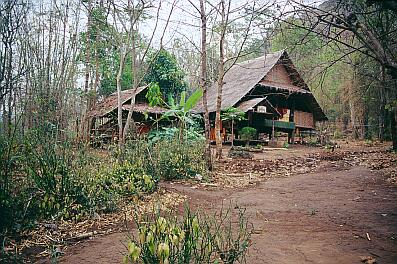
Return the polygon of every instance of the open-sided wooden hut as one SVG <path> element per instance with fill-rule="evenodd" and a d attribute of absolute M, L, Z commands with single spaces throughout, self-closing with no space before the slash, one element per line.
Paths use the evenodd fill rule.
<path fill-rule="evenodd" d="M 131 100 L 135 93 L 135 104 L 133 107 L 133 117 L 138 133 L 145 133 L 149 131 L 153 123 L 153 121 L 158 119 L 166 110 L 165 108 L 154 106 L 150 106 L 146 98 L 147 86 L 143 86 L 136 89 L 123 90 L 121 94 L 123 125 L 125 124 L 129 110 L 131 106 Z M 118 107 L 118 99 L 117 92 L 115 92 L 96 105 L 88 114 L 88 119 L 90 119 L 91 126 L 90 133 L 91 139 L 100 139 L 105 141 L 109 141 L 118 136 L 118 121 L 117 117 Z"/>
<path fill-rule="evenodd" d="M 247 113 L 247 120 L 239 122 L 236 127 L 237 133 L 241 127 L 248 126 L 256 128 L 259 134 L 265 135 L 274 136 L 275 131 L 282 131 L 288 133 L 290 143 L 294 142 L 295 135 L 308 130 L 314 130 L 317 121 L 323 121 L 328 120 L 326 116 L 307 85 L 293 64 L 286 51 L 283 50 L 237 64 L 231 67 L 224 77 L 224 83 L 222 93 L 221 109 L 224 110 L 230 107 L 235 107 Z M 217 85 L 215 82 L 208 90 L 208 108 L 212 122 L 215 118 L 217 90 Z M 200 113 L 205 112 L 201 101 L 194 110 Z M 214 129 L 212 127 L 211 136 L 214 140 Z M 225 133 L 226 127 L 221 130 Z"/>

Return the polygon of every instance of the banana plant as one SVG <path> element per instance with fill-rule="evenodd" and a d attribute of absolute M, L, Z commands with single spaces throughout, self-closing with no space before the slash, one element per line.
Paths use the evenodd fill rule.
<path fill-rule="evenodd" d="M 158 122 L 164 119 L 168 120 L 172 119 L 177 120 L 179 129 L 179 138 L 182 140 L 184 136 L 184 132 L 186 129 L 187 125 L 194 125 L 195 123 L 191 110 L 194 108 L 201 98 L 204 92 L 200 89 L 195 90 L 188 98 L 185 91 L 181 93 L 179 102 L 176 103 L 173 97 L 170 97 L 167 104 L 164 100 L 161 93 L 158 84 L 149 84 L 149 90 L 146 96 L 149 101 L 150 106 L 160 105 L 168 109 L 157 121 Z"/>
<path fill-rule="evenodd" d="M 186 93 L 187 92 L 183 91 L 180 98 L 179 103 L 175 103 L 175 102 L 171 97 L 168 105 L 169 109 L 163 114 L 161 119 L 165 118 L 167 119 L 171 118 L 175 118 L 178 122 L 179 130 L 180 130 L 179 134 L 181 141 L 183 138 L 184 132 L 188 124 L 194 125 L 194 120 L 191 111 L 202 97 L 203 93 L 201 89 L 198 89 L 194 92 L 186 99 Z"/>

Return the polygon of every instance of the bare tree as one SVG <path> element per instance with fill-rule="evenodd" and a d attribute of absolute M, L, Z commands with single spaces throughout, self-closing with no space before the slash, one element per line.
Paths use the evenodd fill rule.
<path fill-rule="evenodd" d="M 3 130 L 9 135 L 11 132 L 11 127 L 13 112 L 17 94 L 17 84 L 25 71 L 25 67 L 21 62 L 21 57 L 19 57 L 17 44 L 22 28 L 26 24 L 27 4 L 25 1 L 17 1 L 5 0 L 0 5 L 0 34 L 1 38 L 0 47 L 0 112 L 2 112 L 3 120 Z"/>
<path fill-rule="evenodd" d="M 217 87 L 215 119 L 215 128 L 216 150 L 216 158 L 221 160 L 222 156 L 221 120 L 222 98 L 222 90 L 224 82 L 224 76 L 231 67 L 237 63 L 238 59 L 242 57 L 244 48 L 251 29 L 252 22 L 261 12 L 254 12 L 256 6 L 256 2 L 246 2 L 232 10 L 231 7 L 232 4 L 230 0 L 226 5 L 224 0 L 221 0 L 218 6 L 213 6 L 220 17 L 219 28 L 219 60 L 217 72 Z M 228 28 L 232 22 L 241 18 L 238 14 L 235 18 L 231 19 L 230 18 L 233 14 L 237 14 L 243 10 L 248 11 L 248 14 L 244 12 L 243 16 L 248 19 L 248 23 L 246 24 L 242 34 L 240 44 L 235 49 L 235 53 L 228 57 L 226 57 L 225 50 L 225 43 L 227 39 L 227 34 Z M 261 10 L 269 8 L 269 5 L 264 5 Z"/>
<path fill-rule="evenodd" d="M 397 40 L 397 12 L 394 6 L 382 1 L 362 1 L 352 0 L 344 1 L 340 0 L 334 1 L 326 1 L 320 6 L 309 5 L 297 1 L 292 0 L 288 1 L 290 5 L 289 11 L 283 13 L 283 16 L 272 17 L 277 20 L 298 28 L 302 28 L 315 33 L 322 37 L 340 45 L 345 53 L 340 59 L 344 58 L 355 52 L 358 52 L 372 59 L 385 69 L 391 84 L 385 87 L 385 102 L 392 105 L 396 99 L 397 73 Z M 397 151 L 397 129 L 396 125 L 397 107 L 391 107 L 391 131 L 393 142 L 393 149 Z M 290 19 L 292 16 L 298 19 Z M 347 38 L 346 34 L 352 36 Z"/>
<path fill-rule="evenodd" d="M 146 12 L 154 8 L 154 6 L 149 2 L 143 2 L 135 3 L 131 0 L 128 0 L 126 5 L 119 7 L 113 1 L 113 19 L 115 31 L 114 33 L 116 44 L 119 48 L 120 58 L 119 67 L 116 79 L 118 99 L 118 121 L 119 135 L 118 142 L 121 155 L 120 156 L 120 160 L 122 160 L 122 155 L 126 138 L 129 132 L 131 123 L 134 127 L 133 113 L 135 104 L 135 97 L 139 84 L 142 82 L 144 75 L 147 71 L 150 64 L 143 64 L 149 51 L 152 46 L 155 34 L 156 34 L 160 17 L 161 1 L 158 4 L 155 21 L 155 25 L 153 30 L 146 45 L 142 45 L 136 38 L 139 32 L 138 27 Z M 128 55 L 131 55 L 133 76 L 134 80 L 131 97 L 131 102 L 127 117 L 125 124 L 123 124 L 121 93 L 121 75 L 125 65 L 125 61 Z M 162 41 L 176 2 L 174 1 L 167 18 L 160 41 L 160 46 L 162 46 Z"/>
<path fill-rule="evenodd" d="M 203 98 L 202 100 L 204 112 L 204 123 L 206 142 L 206 152 L 205 150 L 206 156 L 207 164 L 210 170 L 212 170 L 212 158 L 210 140 L 210 123 L 208 107 L 207 98 L 208 81 L 207 72 L 207 15 L 205 9 L 205 5 L 204 0 L 200 0 L 200 8 L 201 30 L 201 57 L 200 84 L 203 91 Z"/>

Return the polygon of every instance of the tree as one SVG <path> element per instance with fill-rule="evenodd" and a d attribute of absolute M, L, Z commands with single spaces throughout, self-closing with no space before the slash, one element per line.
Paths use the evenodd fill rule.
<path fill-rule="evenodd" d="M 13 112 L 16 100 L 18 84 L 26 69 L 18 53 L 18 43 L 18 39 L 23 31 L 23 27 L 26 26 L 27 4 L 25 1 L 21 0 L 16 1 L 8 0 L 0 2 L 0 36 L 1 40 L 0 45 L 0 112 L 2 112 L 3 122 L 3 129 L 9 136 L 11 133 L 11 128 Z"/>
<path fill-rule="evenodd" d="M 153 42 L 154 36 L 157 31 L 161 7 L 161 0 L 158 4 L 154 28 L 147 42 L 143 46 L 141 40 L 137 38 L 137 34 L 141 21 L 147 18 L 145 14 L 154 8 L 151 2 L 144 2 L 135 3 L 131 0 L 127 0 L 127 3 L 123 2 L 115 4 L 113 0 L 113 11 L 113 35 L 120 57 L 116 79 L 117 94 L 118 102 L 118 143 L 120 155 L 118 161 L 123 161 L 124 147 L 126 138 L 130 131 L 130 127 L 135 125 L 132 115 L 134 111 L 136 92 L 146 73 L 150 64 L 144 64 L 144 62 Z M 125 123 L 123 125 L 121 93 L 122 89 L 121 82 L 122 74 L 124 69 L 127 56 L 130 56 L 132 64 L 133 85 L 130 105 Z M 174 1 L 169 12 L 168 17 L 165 22 L 162 35 L 160 39 L 160 46 L 162 46 L 162 41 L 175 6 L 175 1 Z"/>
<path fill-rule="evenodd" d="M 212 170 L 212 156 L 211 152 L 210 131 L 210 121 L 208 108 L 207 97 L 208 82 L 207 69 L 207 15 L 205 9 L 205 5 L 204 0 L 200 0 L 200 8 L 196 10 L 198 10 L 200 15 L 201 25 L 201 50 L 200 54 L 201 56 L 200 79 L 200 85 L 203 91 L 203 100 L 202 100 L 204 112 L 204 124 L 206 143 L 206 159 L 209 170 Z"/>
<path fill-rule="evenodd" d="M 215 29 L 219 35 L 219 57 L 217 73 L 217 95 L 216 100 L 215 123 L 216 154 L 217 159 L 222 159 L 221 120 L 222 96 L 222 90 L 224 81 L 224 77 L 228 70 L 239 60 L 241 56 L 251 29 L 252 22 L 260 13 L 254 11 L 256 7 L 256 2 L 250 3 L 247 2 L 235 9 L 231 10 L 231 0 L 226 5 L 224 0 L 221 0 L 218 6 L 214 7 L 219 16 L 220 14 L 220 21 Z M 234 54 L 229 57 L 226 57 L 225 50 L 225 44 L 227 37 L 228 28 L 231 22 L 235 21 L 235 19 L 230 19 L 232 14 L 245 9 L 248 13 L 248 17 L 245 30 L 244 29 L 239 44 L 235 49 Z M 248 5 L 252 3 L 252 6 Z M 266 8 L 266 6 L 261 8 Z"/>
<path fill-rule="evenodd" d="M 305 24 L 297 24 L 290 20 L 277 17 L 273 17 L 279 21 L 282 21 L 292 26 L 305 29 L 327 39 L 336 42 L 343 52 L 342 59 L 356 52 L 360 53 L 364 56 L 372 59 L 377 62 L 380 67 L 376 68 L 384 68 L 387 77 L 383 83 L 383 87 L 386 99 L 386 107 L 390 114 L 390 126 L 393 144 L 393 149 L 397 151 L 397 126 L 396 122 L 397 112 L 396 102 L 397 70 L 397 34 L 397 11 L 394 7 L 385 1 L 372 1 L 350 0 L 346 1 L 338 0 L 325 2 L 319 6 L 309 5 L 296 1 L 290 0 L 292 9 L 283 15 L 290 14 L 299 17 Z M 350 34 L 350 38 L 345 37 Z"/>
<path fill-rule="evenodd" d="M 150 83 L 158 83 L 159 86 L 165 98 L 164 99 L 171 97 L 177 98 L 181 93 L 181 92 L 186 90 L 187 84 L 185 80 L 185 74 L 178 64 L 174 55 L 170 54 L 168 51 L 162 48 L 157 52 L 152 52 L 148 58 L 148 62 L 149 66 L 146 75 L 145 73 L 144 81 L 149 84 Z"/>
<path fill-rule="evenodd" d="M 224 111 L 223 112 L 221 116 L 222 121 L 227 121 L 231 122 L 231 145 L 233 148 L 234 144 L 234 122 L 237 121 L 241 121 L 246 119 L 245 117 L 245 113 L 237 108 L 231 107 L 230 107 Z"/>

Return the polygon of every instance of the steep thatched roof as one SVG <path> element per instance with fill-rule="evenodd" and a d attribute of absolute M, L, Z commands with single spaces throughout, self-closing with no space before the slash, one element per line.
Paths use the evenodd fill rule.
<path fill-rule="evenodd" d="M 239 63 L 231 67 L 229 71 L 227 71 L 224 77 L 224 83 L 222 93 L 221 109 L 225 109 L 233 106 L 253 88 L 269 71 L 279 60 L 284 51 L 280 51 L 271 54 L 267 54 L 258 58 Z M 214 112 L 216 108 L 217 82 L 208 88 L 207 97 L 209 112 Z M 204 111 L 201 100 L 196 107 L 196 111 L 200 112 Z"/>
<path fill-rule="evenodd" d="M 316 120 L 328 120 L 315 99 L 307 85 L 301 77 L 299 73 L 295 68 L 286 51 L 282 50 L 274 53 L 267 54 L 263 56 L 234 65 L 227 72 L 224 77 L 224 83 L 222 89 L 222 94 L 221 109 L 223 110 L 230 107 L 236 106 L 244 96 L 248 94 L 258 85 L 274 90 L 289 94 L 299 94 L 306 95 L 314 114 Z M 284 64 L 293 84 L 276 83 L 264 79 L 271 69 L 279 64 Z M 217 83 L 216 82 L 208 88 L 207 97 L 209 112 L 216 112 Z M 205 112 L 201 100 L 195 108 L 195 112 Z"/>

